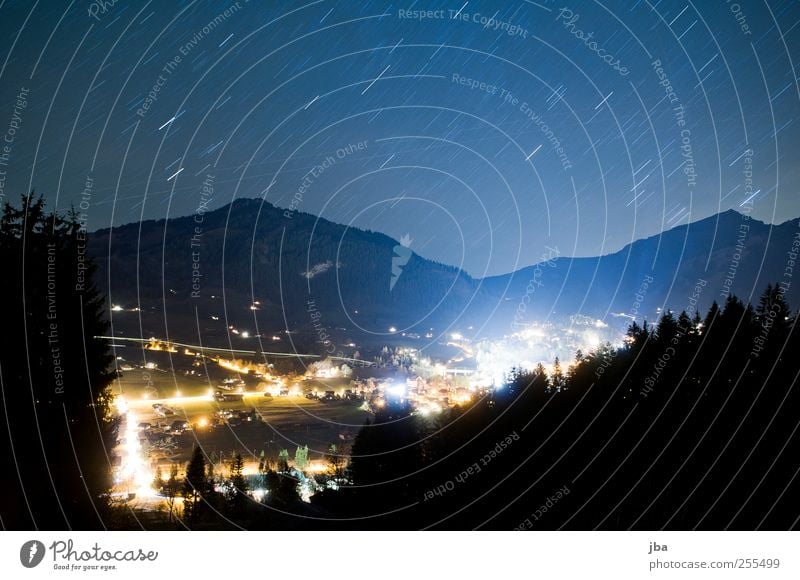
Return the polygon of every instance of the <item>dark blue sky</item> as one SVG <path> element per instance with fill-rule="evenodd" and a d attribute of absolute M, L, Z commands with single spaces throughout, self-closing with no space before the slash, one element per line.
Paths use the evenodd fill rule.
<path fill-rule="evenodd" d="M 800 66 L 800 6 L 797 2 L 653 1 L 607 3 L 378 1 L 129 3 L 3 2 L 0 6 L 0 132 L 4 133 L 1 193 L 8 198 L 34 187 L 61 209 L 83 201 L 89 229 L 193 213 L 204 198 L 203 181 L 213 181 L 213 208 L 239 197 L 255 197 L 354 226 L 412 238 L 411 249 L 426 257 L 463 267 L 475 276 L 503 273 L 537 261 L 553 247 L 563 255 L 591 255 L 618 250 L 629 241 L 733 207 L 774 223 L 800 215 L 800 126 L 800 86 L 792 67 Z M 90 195 L 80 196 L 90 178 Z"/>

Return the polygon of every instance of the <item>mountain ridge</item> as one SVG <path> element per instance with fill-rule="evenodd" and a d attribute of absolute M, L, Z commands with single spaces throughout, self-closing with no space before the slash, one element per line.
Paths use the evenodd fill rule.
<path fill-rule="evenodd" d="M 282 209 L 260 199 L 242 198 L 202 215 L 143 221 L 95 231 L 90 237 L 89 251 L 98 261 L 101 282 L 111 302 L 158 313 L 141 328 L 161 337 L 171 333 L 197 336 L 198 332 L 228 333 L 231 326 L 269 331 L 296 330 L 318 341 L 317 327 L 378 339 L 396 333 L 440 335 L 454 329 L 503 335 L 520 324 L 581 314 L 604 320 L 656 317 L 660 308 L 684 309 L 699 279 L 704 281 L 693 307 L 705 309 L 724 287 L 746 299 L 757 296 L 768 282 L 780 282 L 786 259 L 782 253 L 798 230 L 798 217 L 773 226 L 731 210 L 633 241 L 617 251 L 600 256 L 576 258 L 550 255 L 508 274 L 477 279 L 459 268 L 426 259 L 412 252 L 392 289 L 390 282 L 397 241 L 383 233 L 349 227 L 296 210 L 289 220 Z M 739 257 L 729 285 L 724 279 L 738 250 Z M 790 304 L 797 306 L 798 290 L 788 286 Z M 320 315 L 314 321 L 307 314 L 311 303 Z M 137 329 L 129 325 L 123 330 L 132 333 Z"/>

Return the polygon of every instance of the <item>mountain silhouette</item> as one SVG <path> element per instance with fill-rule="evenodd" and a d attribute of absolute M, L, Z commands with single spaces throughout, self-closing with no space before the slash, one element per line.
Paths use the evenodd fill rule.
<path fill-rule="evenodd" d="M 791 276 L 785 276 L 793 253 L 800 249 L 800 221 L 796 218 L 777 225 L 767 224 L 731 210 L 713 216 L 664 231 L 659 235 L 635 241 L 617 252 L 590 258 L 555 257 L 546 265 L 533 265 L 510 274 L 484 279 L 485 289 L 493 296 L 504 294 L 507 299 L 495 317 L 504 323 L 513 318 L 512 308 L 516 308 L 531 280 L 535 280 L 533 295 L 526 310 L 529 315 L 523 321 L 581 314 L 607 320 L 617 317 L 630 321 L 632 316 L 654 320 L 661 309 L 705 311 L 714 300 L 721 304 L 730 293 L 747 302 L 754 301 L 768 283 L 791 282 Z M 790 286 L 786 295 L 791 303 L 798 303 L 800 288 Z"/>
<path fill-rule="evenodd" d="M 476 279 L 459 269 L 425 259 L 413 252 L 392 285 L 398 242 L 383 234 L 349 227 L 296 211 L 287 219 L 282 209 L 257 199 L 241 199 L 204 215 L 145 221 L 97 231 L 91 237 L 89 252 L 97 258 L 101 281 L 111 303 L 140 313 L 114 313 L 115 333 L 132 336 L 151 335 L 195 342 L 199 333 L 228 341 L 230 327 L 264 335 L 292 330 L 296 349 L 319 343 L 319 329 L 343 337 L 384 339 L 390 332 L 439 335 L 455 330 L 467 334 L 506 334 L 517 324 L 581 314 L 610 321 L 629 322 L 632 317 L 654 319 L 660 309 L 704 309 L 733 292 L 746 301 L 753 300 L 768 282 L 784 282 L 791 251 L 797 251 L 798 218 L 779 225 L 766 224 L 731 210 L 633 242 L 615 253 L 590 258 L 550 257 L 545 261 L 505 275 Z M 800 303 L 796 285 L 786 292 L 790 303 Z"/>

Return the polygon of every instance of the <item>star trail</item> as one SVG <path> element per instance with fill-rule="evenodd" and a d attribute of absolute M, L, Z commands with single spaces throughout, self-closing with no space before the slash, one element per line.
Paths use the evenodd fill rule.
<path fill-rule="evenodd" d="M 173 5 L 122 2 L 4 3 L 2 7 L 2 194 L 6 199 L 35 188 L 60 210 L 79 205 L 87 177 L 95 181 L 86 221 L 90 230 L 142 220 L 188 215 L 196 210 L 205 176 L 214 175 L 215 189 L 209 208 L 220 207 L 239 197 L 253 197 L 351 226 L 415 239 L 414 252 L 477 275 L 505 273 L 533 262 L 547 244 L 572 257 L 605 254 L 637 239 L 732 208 L 774 224 L 800 214 L 797 113 L 800 89 L 795 71 L 800 35 L 800 8 L 793 2 L 762 3 L 639 1 L 634 3 L 468 2 L 209 2 L 195 1 Z M 310 173 L 332 155 L 336 160 L 318 179 Z M 365 147 L 337 159 L 337 152 L 359 143 Z M 313 183 L 297 192 L 310 175 Z"/>

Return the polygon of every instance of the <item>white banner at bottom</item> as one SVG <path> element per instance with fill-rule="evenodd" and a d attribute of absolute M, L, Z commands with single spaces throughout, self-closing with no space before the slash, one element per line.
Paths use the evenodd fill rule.
<path fill-rule="evenodd" d="M 76 578 L 155 579 L 175 577 L 228 578 L 238 574 L 278 577 L 417 579 L 484 579 L 549 577 L 622 578 L 800 578 L 800 538 L 792 532 L 344 532 L 4 532 L 0 534 L 0 567 L 5 578 Z"/>

